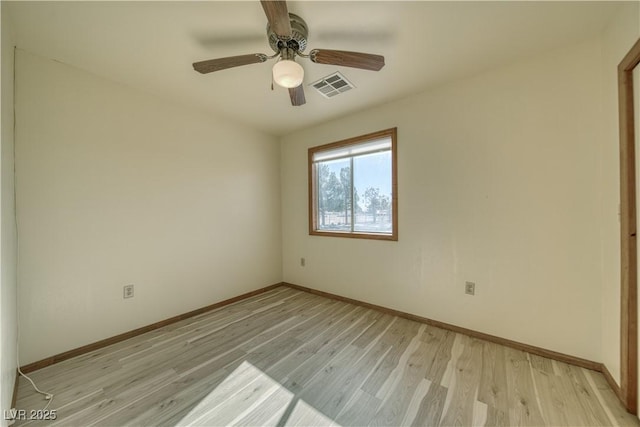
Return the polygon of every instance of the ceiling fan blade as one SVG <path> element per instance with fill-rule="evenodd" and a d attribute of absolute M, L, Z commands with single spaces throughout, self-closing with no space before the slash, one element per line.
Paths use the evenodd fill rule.
<path fill-rule="evenodd" d="M 303 86 L 302 84 L 294 88 L 289 88 L 289 93 L 291 101 L 292 106 L 300 106 L 305 104 L 306 102 Z"/>
<path fill-rule="evenodd" d="M 351 67 L 375 71 L 379 71 L 385 64 L 383 56 L 379 55 L 356 52 L 322 49 L 313 49 L 310 53 L 310 60 L 316 63 L 333 65 Z"/>
<path fill-rule="evenodd" d="M 271 28 L 279 37 L 288 38 L 291 36 L 291 26 L 286 1 L 261 0 L 261 3 Z"/>
<path fill-rule="evenodd" d="M 251 54 L 229 57 L 214 59 L 193 63 L 193 69 L 203 74 L 204 74 L 229 68 L 251 64 L 264 62 L 267 60 L 267 56 L 260 53 L 255 54 Z"/>

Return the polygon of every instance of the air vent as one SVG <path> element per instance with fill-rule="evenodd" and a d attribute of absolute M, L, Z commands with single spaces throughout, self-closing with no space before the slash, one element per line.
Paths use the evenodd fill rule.
<path fill-rule="evenodd" d="M 327 98 L 331 98 L 354 88 L 356 87 L 350 82 L 339 72 L 336 72 L 319 80 L 311 84 L 321 95 Z"/>

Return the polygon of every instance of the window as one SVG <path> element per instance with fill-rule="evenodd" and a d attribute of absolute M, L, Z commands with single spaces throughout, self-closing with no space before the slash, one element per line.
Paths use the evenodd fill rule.
<path fill-rule="evenodd" d="M 321 146 L 310 148 L 308 152 L 309 164 L 309 234 L 316 235 L 391 240 L 398 240 L 397 205 L 396 128 L 390 129 Z"/>

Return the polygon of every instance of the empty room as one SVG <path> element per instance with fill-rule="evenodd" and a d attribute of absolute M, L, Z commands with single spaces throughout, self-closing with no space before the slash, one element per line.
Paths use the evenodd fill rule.
<path fill-rule="evenodd" d="M 640 1 L 631 1 L 79 1 L 7 1 L 1 1 L 0 346 L 2 426 L 176 426 L 180 425 L 319 426 L 519 426 L 638 425 L 638 322 L 636 226 L 636 162 L 640 130 Z"/>

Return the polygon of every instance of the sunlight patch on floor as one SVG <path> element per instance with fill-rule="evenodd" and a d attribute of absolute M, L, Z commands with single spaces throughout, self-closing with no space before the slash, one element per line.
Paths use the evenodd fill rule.
<path fill-rule="evenodd" d="M 198 403 L 177 425 L 182 426 L 229 426 L 233 425 L 288 426 L 339 426 L 335 422 L 302 400 L 295 399 L 295 395 L 249 362 L 245 361 L 237 368 L 220 384 Z M 287 414 L 290 404 L 294 408 Z"/>

